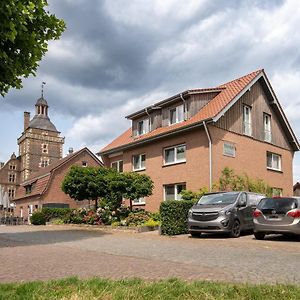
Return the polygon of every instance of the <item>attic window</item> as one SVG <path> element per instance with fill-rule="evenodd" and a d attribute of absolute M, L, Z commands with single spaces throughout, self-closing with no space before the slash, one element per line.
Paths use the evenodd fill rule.
<path fill-rule="evenodd" d="M 82 167 L 87 167 L 88 165 L 87 161 L 82 161 Z"/>
<path fill-rule="evenodd" d="M 149 123 L 149 118 L 147 118 L 138 122 L 137 134 L 140 135 L 142 135 L 148 133 L 150 128 Z"/>
<path fill-rule="evenodd" d="M 169 125 L 175 124 L 180 122 L 184 121 L 184 106 L 182 105 L 180 105 L 174 108 L 169 110 Z"/>
<path fill-rule="evenodd" d="M 25 192 L 26 194 L 30 194 L 33 190 L 35 185 L 33 182 L 32 184 L 26 185 L 25 188 Z"/>

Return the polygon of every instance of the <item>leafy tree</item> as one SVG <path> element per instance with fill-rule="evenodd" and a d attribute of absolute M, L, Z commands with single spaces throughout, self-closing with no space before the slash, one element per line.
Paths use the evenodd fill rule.
<path fill-rule="evenodd" d="M 95 209 L 97 209 L 97 202 L 99 197 L 105 197 L 108 193 L 108 186 L 107 182 L 106 177 L 109 172 L 109 169 L 103 168 L 88 167 L 72 166 L 70 170 L 63 180 L 62 185 L 62 190 L 72 198 L 79 201 L 86 200 L 91 200 L 95 201 Z"/>
<path fill-rule="evenodd" d="M 201 197 L 203 195 L 208 192 L 208 189 L 205 187 L 202 188 L 198 190 L 199 191 L 194 192 L 190 190 L 185 190 L 181 191 L 180 195 L 182 200 L 186 200 L 195 202 L 199 200 Z"/>
<path fill-rule="evenodd" d="M 44 9 L 48 5 L 47 0 L 1 0 L 0 3 L 0 92 L 3 97 L 10 88 L 22 88 L 22 77 L 28 77 L 30 74 L 35 75 L 39 62 L 47 51 L 49 40 L 58 39 L 66 27 L 64 21 L 57 18 Z"/>
<path fill-rule="evenodd" d="M 133 200 L 152 195 L 153 185 L 154 187 L 153 182 L 149 176 L 144 174 L 140 174 L 133 172 L 121 173 L 123 174 L 125 189 L 125 193 L 124 191 L 123 197 L 130 200 L 130 208 L 132 211 L 132 202 Z"/>

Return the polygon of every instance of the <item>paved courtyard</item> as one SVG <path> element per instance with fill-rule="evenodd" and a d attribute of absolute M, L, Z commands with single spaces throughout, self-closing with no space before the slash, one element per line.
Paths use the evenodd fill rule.
<path fill-rule="evenodd" d="M 205 236 L 201 238 L 191 238 L 187 235 L 173 237 L 159 236 L 157 232 L 139 233 L 128 231 L 123 231 L 92 230 L 84 228 L 59 225 L 57 226 L 0 226 L 0 255 L 1 263 L 0 282 L 40 280 L 77 276 L 84 278 L 96 276 L 116 279 L 138 277 L 146 279 L 156 279 L 178 277 L 188 280 L 195 279 L 206 280 L 233 281 L 255 283 L 295 283 L 300 284 L 300 240 L 295 238 L 286 238 L 279 236 L 272 236 L 263 241 L 256 241 L 252 235 L 246 235 L 236 239 L 231 239 L 220 236 Z"/>

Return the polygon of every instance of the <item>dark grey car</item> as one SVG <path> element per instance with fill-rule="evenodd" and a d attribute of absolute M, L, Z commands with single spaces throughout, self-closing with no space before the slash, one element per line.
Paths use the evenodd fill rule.
<path fill-rule="evenodd" d="M 254 234 L 256 239 L 263 239 L 266 234 L 295 234 L 300 236 L 300 198 L 292 197 L 276 197 L 272 198 L 265 198 L 260 201 L 256 209 L 253 214 L 254 230 Z"/>
<path fill-rule="evenodd" d="M 255 210 L 256 206 L 261 199 L 266 196 L 249 192 L 219 192 L 217 193 L 210 193 L 203 195 L 200 199 L 190 210 L 188 216 L 188 228 L 189 232 L 192 236 L 196 236 L 202 233 L 213 233 L 220 232 L 229 233 L 231 237 L 238 237 L 243 230 L 253 230 L 253 211 Z"/>

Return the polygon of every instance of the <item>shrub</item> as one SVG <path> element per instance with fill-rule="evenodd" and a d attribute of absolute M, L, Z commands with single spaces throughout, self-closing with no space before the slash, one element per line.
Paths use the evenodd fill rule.
<path fill-rule="evenodd" d="M 140 210 L 135 210 L 130 213 L 126 219 L 126 225 L 129 226 L 137 226 L 141 225 L 150 219 L 150 213 L 144 210 L 142 210 L 138 209 Z"/>
<path fill-rule="evenodd" d="M 68 208 L 42 208 L 41 212 L 44 214 L 46 221 L 47 222 L 48 222 L 52 219 L 63 219 L 68 215 L 70 214 L 72 210 Z"/>
<path fill-rule="evenodd" d="M 83 217 L 83 222 L 90 225 L 101 225 L 102 223 L 102 221 L 100 217 L 94 210 L 90 210 L 86 215 L 86 216 Z"/>
<path fill-rule="evenodd" d="M 179 200 L 168 200 L 170 201 L 165 201 L 161 203 L 160 207 L 161 229 L 161 233 L 167 235 L 172 235 L 183 234 L 188 232 L 187 227 L 187 223 L 188 213 L 189 209 L 193 206 L 194 201 L 183 200 L 177 201 Z"/>
<path fill-rule="evenodd" d="M 151 218 L 150 219 L 141 225 L 144 227 L 156 227 L 160 225 L 160 222 L 158 221 L 156 221 Z"/>
<path fill-rule="evenodd" d="M 38 211 L 34 212 L 30 218 L 31 224 L 36 225 L 45 225 L 46 223 L 46 219 L 44 215 L 41 211 Z"/>

